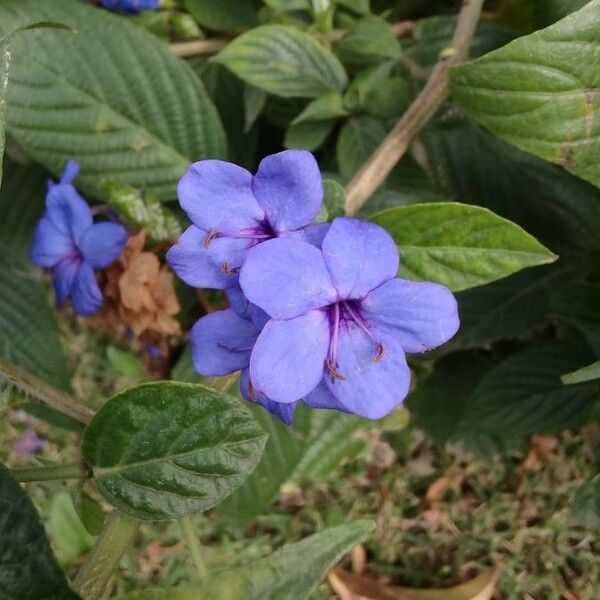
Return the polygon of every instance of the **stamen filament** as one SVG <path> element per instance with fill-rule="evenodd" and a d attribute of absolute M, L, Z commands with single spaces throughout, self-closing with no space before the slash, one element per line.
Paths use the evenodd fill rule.
<path fill-rule="evenodd" d="M 368 328 L 366 324 L 360 315 L 350 306 L 348 302 L 343 302 L 345 308 L 352 319 L 356 324 L 369 338 L 376 345 L 378 349 L 377 353 L 373 360 L 375 362 L 380 362 L 384 355 L 384 347 L 382 343 L 376 338 Z"/>
<path fill-rule="evenodd" d="M 336 379 L 339 380 L 345 380 L 345 378 L 337 369 L 337 351 L 339 335 L 340 317 L 340 310 L 339 303 L 335 303 L 333 309 L 334 313 L 333 318 L 333 328 L 331 336 L 327 364 L 326 362 L 327 371 L 332 380 Z"/>

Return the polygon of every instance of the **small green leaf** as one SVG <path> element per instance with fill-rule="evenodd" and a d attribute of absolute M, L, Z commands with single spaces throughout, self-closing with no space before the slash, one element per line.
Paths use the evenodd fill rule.
<path fill-rule="evenodd" d="M 401 257 L 401 276 L 411 279 L 439 282 L 457 291 L 484 284 L 507 276 L 527 267 L 553 262 L 557 257 L 518 226 L 484 208 L 448 202 L 443 203 L 415 204 L 383 211 L 372 216 L 372 220 L 388 230 L 398 245 Z"/>
<path fill-rule="evenodd" d="M 344 189 L 336 180 L 326 179 L 323 182 L 324 193 L 323 202 L 327 212 L 328 220 L 332 220 L 337 217 L 345 214 L 345 193 Z"/>
<path fill-rule="evenodd" d="M 267 94 L 262 90 L 249 84 L 245 84 L 243 92 L 244 116 L 244 131 L 247 133 L 257 120 L 265 105 L 267 98 Z"/>
<path fill-rule="evenodd" d="M 297 124 L 308 121 L 317 121 L 333 119 L 348 114 L 344 108 L 342 96 L 337 92 L 328 92 L 311 101 L 306 107 L 292 122 L 292 124 Z"/>
<path fill-rule="evenodd" d="M 384 119 L 394 119 L 398 118 L 405 112 L 413 98 L 414 94 L 414 85 L 409 81 L 400 77 L 392 77 L 387 79 L 379 86 L 368 93 L 363 102 L 364 111 L 373 116 Z"/>
<path fill-rule="evenodd" d="M 270 93 L 285 97 L 316 97 L 330 90 L 342 92 L 347 84 L 346 73 L 336 57 L 307 34 L 293 27 L 280 25 L 262 25 L 240 36 L 230 43 L 213 59 L 224 65 L 245 81 Z"/>
<path fill-rule="evenodd" d="M 222 600 L 306 600 L 340 558 L 368 536 L 375 526 L 372 521 L 360 520 L 325 530 L 296 543 L 285 546 L 269 556 L 238 568 L 215 572 L 206 583 L 193 587 L 184 587 L 167 590 L 161 589 L 137 592 L 131 595 L 131 600 L 196 600 L 200 598 L 211 598 Z"/>
<path fill-rule="evenodd" d="M 93 536 L 98 536 L 102 531 L 105 521 L 105 513 L 100 503 L 89 495 L 84 489 L 79 489 L 75 497 L 74 506 L 87 532 Z"/>
<path fill-rule="evenodd" d="M 594 57 L 600 53 L 600 0 L 594 0 L 583 8 L 549 27 L 520 38 L 497 50 L 473 62 L 453 68 L 450 74 L 451 91 L 469 113 L 495 134 L 517 147 L 560 165 L 596 185 L 600 185 L 600 120 L 595 116 L 600 107 L 600 78 Z"/>
<path fill-rule="evenodd" d="M 387 133 L 381 121 L 369 116 L 360 116 L 352 118 L 345 123 L 341 130 L 337 140 L 336 155 L 339 171 L 346 177 L 351 177 L 377 148 Z"/>
<path fill-rule="evenodd" d="M 185 0 L 185 7 L 189 11 L 199 24 L 210 29 L 218 31 L 234 31 L 255 26 L 258 22 L 257 16 L 254 6 L 254 2 L 247 0 L 219 0 L 217 3 L 213 0 Z"/>
<path fill-rule="evenodd" d="M 346 33 L 338 45 L 338 49 L 345 61 L 357 64 L 369 63 L 387 58 L 398 59 L 402 53 L 400 44 L 387 22 L 379 16 L 367 16 L 358 20 Z"/>
<path fill-rule="evenodd" d="M 561 380 L 563 384 L 568 385 L 582 383 L 598 379 L 600 379 L 600 361 L 597 361 L 591 364 L 572 372 L 562 375 Z"/>
<path fill-rule="evenodd" d="M 0 596 L 7 599 L 48 600 L 75 600 L 79 597 L 70 589 L 53 555 L 42 524 L 33 505 L 19 484 L 11 476 L 7 468 L 0 464 Z"/>
<path fill-rule="evenodd" d="M 368 67 L 360 71 L 351 81 L 344 97 L 344 106 L 351 111 L 355 111 L 362 108 L 366 98 L 370 93 L 377 89 L 387 81 L 394 66 L 394 61 L 387 61 L 381 64 Z"/>
<path fill-rule="evenodd" d="M 335 120 L 323 120 L 319 121 L 304 121 L 300 123 L 290 125 L 285 129 L 284 147 L 289 148 L 299 148 L 311 151 L 315 150 L 321 146 L 327 138 L 335 125 Z"/>
<path fill-rule="evenodd" d="M 175 519 L 189 513 L 206 510 L 217 504 L 241 485 L 259 462 L 266 440 L 265 434 L 246 407 L 239 401 L 204 386 L 169 382 L 157 382 L 145 384 L 118 394 L 106 402 L 96 414 L 84 432 L 82 447 L 82 455 L 93 468 L 96 485 L 105 498 L 119 510 L 138 519 L 149 520 Z"/>

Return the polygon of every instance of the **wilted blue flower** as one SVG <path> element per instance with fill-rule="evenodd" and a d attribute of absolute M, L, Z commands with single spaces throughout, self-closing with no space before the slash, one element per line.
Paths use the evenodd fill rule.
<path fill-rule="evenodd" d="M 127 233 L 123 226 L 115 223 L 103 222 L 94 224 L 90 208 L 71 183 L 79 171 L 78 163 L 70 160 L 59 183 L 50 182 L 46 200 L 46 209 L 34 232 L 30 257 L 34 264 L 52 270 L 53 280 L 57 303 L 61 305 L 69 296 L 72 301 L 74 312 L 79 315 L 92 315 L 102 307 L 103 299 L 95 277 L 94 270 L 106 267 L 118 257 L 127 239 Z"/>
<path fill-rule="evenodd" d="M 243 396 L 248 400 L 258 403 L 289 425 L 293 419 L 296 403 L 283 404 L 274 402 L 263 394 L 253 389 L 249 377 L 248 368 L 252 348 L 262 328 L 269 318 L 261 309 L 248 303 L 238 288 L 232 288 L 227 292 L 232 308 L 210 313 L 200 319 L 193 327 L 190 336 L 192 347 L 193 364 L 196 371 L 205 376 L 222 376 L 241 370 L 240 388 Z"/>
<path fill-rule="evenodd" d="M 319 212 L 323 195 L 321 175 L 314 157 L 305 150 L 288 150 L 263 158 L 255 175 L 234 164 L 218 160 L 205 160 L 194 163 L 180 181 L 178 187 L 179 203 L 193 223 L 167 253 L 167 261 L 180 278 L 193 287 L 224 289 L 237 286 L 238 273 L 248 249 L 276 237 L 286 237 L 302 239 L 311 243 L 319 244 L 327 227 L 322 224 L 309 226 Z"/>
<path fill-rule="evenodd" d="M 257 338 L 251 353 L 249 371 L 254 389 L 283 404 L 302 398 L 311 406 L 351 412 L 372 419 L 381 418 L 402 402 L 409 390 L 410 373 L 404 354 L 429 350 L 450 339 L 458 329 L 459 323 L 456 300 L 446 287 L 434 283 L 409 281 L 397 278 L 399 255 L 395 243 L 385 230 L 374 224 L 342 216 L 334 220 L 322 242 L 322 251 L 302 241 L 286 239 L 271 240 L 250 250 L 241 271 L 240 284 L 248 300 L 263 309 L 271 318 Z"/>
<path fill-rule="evenodd" d="M 101 0 L 102 7 L 109 10 L 119 11 L 130 14 L 135 14 L 143 10 L 156 10 L 160 8 L 160 0 Z"/>
<path fill-rule="evenodd" d="M 13 448 L 17 453 L 24 454 L 33 454 L 43 449 L 43 442 L 37 435 L 33 429 L 29 428 L 24 433 L 20 439 L 15 442 Z"/>

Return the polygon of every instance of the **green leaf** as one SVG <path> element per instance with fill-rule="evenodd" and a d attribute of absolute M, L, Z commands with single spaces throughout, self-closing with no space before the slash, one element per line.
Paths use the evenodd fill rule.
<path fill-rule="evenodd" d="M 21 259 L 29 262 L 29 252 L 33 230 L 44 210 L 44 203 L 47 187 L 48 172 L 36 165 L 22 166 L 6 156 L 4 175 L 0 189 L 0 240 L 16 255 Z"/>
<path fill-rule="evenodd" d="M 487 207 L 501 216 L 517 223 L 554 251 L 562 255 L 578 255 L 600 250 L 600 237 L 596 234 L 600 226 L 600 190 L 557 166 L 521 151 L 493 136 L 472 120 L 462 117 L 452 106 L 451 113 L 447 113 L 420 136 L 426 150 L 426 164 L 434 182 L 455 200 Z"/>
<path fill-rule="evenodd" d="M 600 379 L 600 361 L 597 361 L 591 364 L 572 372 L 562 375 L 561 378 L 562 383 L 566 385 L 571 385 Z"/>
<path fill-rule="evenodd" d="M 245 84 L 243 91 L 244 117 L 244 132 L 248 132 L 254 124 L 265 106 L 267 95 L 264 91 L 249 84 Z"/>
<path fill-rule="evenodd" d="M 293 27 L 280 25 L 262 25 L 240 36 L 230 43 L 213 59 L 225 66 L 246 82 L 273 94 L 285 97 L 316 97 L 330 90 L 342 92 L 347 84 L 346 74 L 342 66 L 333 54 L 307 34 Z"/>
<path fill-rule="evenodd" d="M 176 588 L 168 590 L 160 589 L 137 592 L 131 595 L 131 600 L 196 600 L 200 598 L 217 598 L 221 600 L 303 600 L 307 598 L 341 557 L 368 536 L 373 529 L 373 522 L 366 520 L 360 520 L 322 531 L 296 543 L 285 546 L 269 556 L 235 569 L 230 569 L 213 574 L 207 582 L 199 586 Z"/>
<path fill-rule="evenodd" d="M 434 281 L 445 285 L 456 291 L 485 284 L 509 275 L 527 267 L 553 262 L 557 257 L 518 226 L 484 208 L 449 202 L 443 203 L 415 204 L 383 211 L 372 216 L 372 220 L 389 231 L 399 247 L 401 258 L 400 275 L 410 279 Z"/>
<path fill-rule="evenodd" d="M 96 485 L 104 497 L 119 510 L 138 519 L 149 520 L 175 519 L 189 513 L 206 510 L 214 506 L 240 486 L 259 462 L 267 438 L 247 408 L 239 401 L 204 386 L 169 382 L 157 382 L 145 384 L 118 394 L 107 401 L 94 417 L 84 432 L 82 450 L 83 457 L 93 468 Z"/>
<path fill-rule="evenodd" d="M 573 526 L 583 527 L 595 531 L 600 527 L 600 475 L 597 475 L 585 481 L 577 488 L 573 502 L 570 524 Z"/>
<path fill-rule="evenodd" d="M 306 448 L 310 426 L 310 411 L 297 409 L 293 427 L 288 427 L 262 407 L 250 403 L 249 407 L 256 419 L 269 436 L 261 461 L 247 480 L 219 506 L 219 512 L 230 520 L 245 523 L 250 521 L 262 512 L 277 496 L 281 485 L 286 482 L 298 463 Z"/>
<path fill-rule="evenodd" d="M 338 45 L 338 49 L 345 62 L 360 64 L 376 62 L 382 59 L 398 59 L 402 52 L 400 44 L 387 22 L 379 16 L 366 16 L 356 21 L 354 25 L 348 30 Z"/>
<path fill-rule="evenodd" d="M 4 0 L 0 6 L 0 34 L 31 20 L 63 21 L 71 31 L 38 30 L 22 34 L 13 44 L 13 63 L 8 98 L 7 128 L 26 153 L 58 175 L 68 159 L 76 159 L 83 168 L 76 184 L 85 191 L 97 194 L 102 180 L 113 180 L 152 192 L 163 198 L 175 198 L 176 183 L 193 159 L 225 156 L 224 136 L 219 118 L 202 85 L 189 66 L 172 54 L 168 48 L 151 34 L 121 17 L 72 0 L 55 0 L 48 2 L 33 0 Z"/>
<path fill-rule="evenodd" d="M 297 467 L 288 479 L 293 481 L 314 480 L 326 477 L 337 468 L 343 460 L 355 458 L 365 446 L 365 439 L 354 435 L 358 430 L 370 427 L 370 423 L 361 418 L 332 411 L 312 410 L 311 415 L 311 425 L 309 442 L 303 455 Z"/>
<path fill-rule="evenodd" d="M 327 138 L 335 125 L 335 120 L 323 120 L 319 121 L 306 121 L 296 124 L 292 124 L 286 127 L 283 146 L 287 148 L 299 148 L 311 151 L 315 150 L 321 146 Z"/>
<path fill-rule="evenodd" d="M 397 119 L 404 113 L 412 101 L 414 94 L 414 88 L 412 83 L 405 79 L 400 77 L 392 77 L 387 79 L 379 86 L 368 93 L 364 100 L 363 105 L 365 111 L 369 114 L 376 117 L 386 119 Z"/>
<path fill-rule="evenodd" d="M 0 464 L 0 593 L 2 598 L 11 599 L 44 600 L 77 600 L 77 596 L 69 587 L 53 555 L 42 524 L 33 505 L 19 484 L 11 476 L 7 468 Z"/>
<path fill-rule="evenodd" d="M 336 0 L 336 4 L 344 7 L 356 13 L 365 15 L 370 13 L 370 0 Z"/>
<path fill-rule="evenodd" d="M 565 17 L 569 14 L 581 8 L 590 2 L 590 0 L 535 0 L 534 14 L 537 22 L 540 27 L 545 27 Z"/>
<path fill-rule="evenodd" d="M 218 31 L 235 31 L 254 26 L 258 23 L 254 2 L 247 0 L 220 0 L 216 2 L 213 0 L 185 0 L 185 8 L 189 11 L 199 24 L 210 29 Z"/>
<path fill-rule="evenodd" d="M 50 533 L 56 549 L 56 555 L 60 564 L 65 567 L 73 564 L 92 547 L 94 539 L 86 530 L 73 505 L 70 494 L 65 491 L 61 491 L 52 498 L 50 509 L 49 524 Z"/>
<path fill-rule="evenodd" d="M 85 529 L 91 536 L 98 536 L 102 531 L 105 521 L 105 513 L 100 503 L 89 495 L 85 490 L 79 489 L 75 498 L 74 506 Z"/>
<path fill-rule="evenodd" d="M 551 434 L 583 425 L 597 400 L 600 389 L 600 383 L 596 382 L 564 387 L 560 379 L 561 375 L 573 369 L 579 361 L 578 353 L 570 347 L 554 344 L 529 347 L 508 358 L 485 374 L 467 400 L 468 408 L 460 425 L 460 435 L 472 433 L 485 434 L 494 439 L 502 440 L 535 434 Z"/>
<path fill-rule="evenodd" d="M 293 125 L 308 121 L 317 121 L 333 119 L 348 114 L 344 108 L 342 96 L 337 92 L 328 92 L 311 101 L 306 107 L 292 122 Z"/>
<path fill-rule="evenodd" d="M 0 356 L 23 368 L 56 387 L 67 391 L 70 387 L 66 363 L 58 337 L 58 331 L 53 312 L 49 308 L 46 297 L 39 278 L 28 265 L 15 256 L 6 248 L 0 245 L 0 330 Z"/>
<path fill-rule="evenodd" d="M 593 0 L 587 6 L 549 27 L 516 40 L 504 47 L 468 64 L 452 68 L 450 75 L 451 91 L 471 115 L 498 136 L 517 147 L 560 165 L 596 185 L 600 185 L 600 120 L 594 117 L 600 107 L 600 76 L 593 57 L 600 53 L 600 0 Z"/>
<path fill-rule="evenodd" d="M 151 193 L 145 193 L 125 184 L 112 181 L 108 181 L 101 184 L 102 195 L 106 202 L 114 209 L 125 224 L 134 229 L 147 229 L 150 240 L 154 242 L 168 241 L 179 236 L 182 231 L 182 226 L 173 212 L 162 204 L 156 196 Z"/>
<path fill-rule="evenodd" d="M 328 179 L 323 180 L 323 187 L 324 191 L 323 202 L 327 212 L 328 220 L 332 220 L 337 217 L 345 214 L 345 192 L 343 187 L 339 183 L 334 180 Z"/>
<path fill-rule="evenodd" d="M 360 116 L 352 118 L 345 123 L 340 132 L 337 140 L 336 153 L 338 167 L 342 175 L 346 177 L 351 177 L 377 148 L 387 133 L 381 121 L 369 116 Z"/>
<path fill-rule="evenodd" d="M 343 100 L 346 107 L 351 111 L 355 111 L 363 107 L 365 100 L 370 93 L 379 88 L 387 81 L 394 66 L 394 61 L 387 61 L 380 64 L 368 67 L 360 71 L 352 80 L 349 85 Z"/>

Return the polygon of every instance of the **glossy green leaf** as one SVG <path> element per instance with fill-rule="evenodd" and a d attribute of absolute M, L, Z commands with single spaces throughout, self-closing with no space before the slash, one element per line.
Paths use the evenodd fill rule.
<path fill-rule="evenodd" d="M 481 207 L 448 202 L 441 203 L 418 204 L 386 210 L 371 216 L 372 220 L 386 229 L 397 243 L 401 256 L 401 266 L 400 275 L 410 279 L 434 281 L 446 285 L 457 292 L 505 277 L 526 267 L 552 262 L 557 258 L 549 250 L 518 226 Z"/>
<path fill-rule="evenodd" d="M 28 154 L 57 175 L 61 173 L 67 160 L 76 158 L 82 170 L 76 184 L 85 190 L 97 193 L 102 180 L 113 180 L 150 191 L 162 198 L 175 198 L 176 183 L 191 161 L 206 157 L 219 157 L 225 154 L 224 136 L 219 118 L 201 83 L 188 65 L 173 55 L 167 47 L 152 35 L 121 17 L 72 0 L 41 2 L 37 0 L 4 0 L 0 6 L 0 34 L 31 20 L 63 21 L 71 31 L 39 30 L 23 33 L 13 44 L 13 62 L 8 96 L 7 129 Z"/>
<path fill-rule="evenodd" d="M 370 427 L 371 423 L 355 416 L 338 413 L 334 411 L 315 410 L 311 412 L 311 425 L 309 442 L 303 455 L 296 468 L 289 478 L 293 481 L 311 480 L 324 478 L 337 469 L 343 460 L 350 460 L 359 454 L 365 446 L 365 438 L 356 434 L 358 430 Z"/>
<path fill-rule="evenodd" d="M 206 583 L 193 587 L 184 587 L 167 590 L 161 589 L 144 591 L 132 594 L 130 600 L 196 600 L 200 598 L 211 598 L 222 600 L 303 600 L 307 598 L 342 556 L 367 537 L 375 525 L 369 520 L 360 520 L 322 531 L 296 543 L 285 546 L 269 556 L 238 568 L 221 571 L 212 575 Z"/>
<path fill-rule="evenodd" d="M 296 124 L 308 121 L 316 121 L 333 119 L 348 114 L 344 108 L 342 96 L 337 92 L 328 92 L 311 101 L 306 107 L 291 123 Z"/>
<path fill-rule="evenodd" d="M 79 597 L 70 589 L 53 555 L 42 524 L 33 505 L 17 481 L 12 478 L 8 470 L 0 463 L 0 597 L 7 600 L 75 600 Z"/>
<path fill-rule="evenodd" d="M 591 364 L 572 372 L 562 375 L 561 378 L 562 383 L 566 385 L 571 385 L 600 379 L 600 361 L 597 361 Z"/>
<path fill-rule="evenodd" d="M 343 67 L 332 53 L 307 34 L 293 27 L 280 25 L 262 25 L 240 36 L 230 43 L 213 59 L 224 65 L 245 81 L 270 93 L 285 97 L 316 97 L 328 91 L 343 91 L 348 81 Z"/>
<path fill-rule="evenodd" d="M 371 63 L 384 59 L 398 59 L 401 54 L 401 47 L 399 42 L 390 27 L 389 23 L 379 16 L 366 16 L 356 21 L 346 33 L 338 45 L 338 50 L 344 61 L 359 64 Z"/>
<path fill-rule="evenodd" d="M 105 403 L 85 430 L 82 445 L 82 455 L 93 468 L 96 485 L 105 498 L 122 512 L 139 519 L 160 520 L 177 518 L 189 513 L 206 510 L 217 504 L 241 485 L 259 462 L 266 440 L 265 434 L 246 407 L 240 401 L 200 385 L 166 382 L 145 384 L 118 394 Z"/>
<path fill-rule="evenodd" d="M 553 25 L 512 42 L 506 46 L 470 63 L 456 67 L 450 73 L 451 91 L 471 115 L 498 136 L 520 148 L 560 165 L 596 185 L 600 185 L 600 120 L 595 117 L 600 107 L 600 71 L 596 68 L 597 58 L 600 54 L 600 0 L 594 0 L 585 7 Z"/>
<path fill-rule="evenodd" d="M 336 155 L 339 171 L 346 177 L 351 177 L 377 148 L 387 132 L 380 120 L 364 115 L 349 119 L 342 128 L 337 139 Z"/>
<path fill-rule="evenodd" d="M 563 255 L 581 255 L 600 248 L 600 237 L 596 234 L 600 226 L 600 189 L 557 166 L 518 149 L 493 136 L 472 120 L 461 116 L 454 106 L 420 136 L 425 149 L 428 170 L 436 184 L 452 198 L 458 201 L 484 206 L 501 216 L 517 223 L 556 253 Z"/>
<path fill-rule="evenodd" d="M 304 121 L 300 123 L 290 125 L 286 128 L 283 145 L 287 148 L 299 148 L 311 151 L 315 150 L 322 145 L 332 131 L 335 124 L 335 120 L 322 120 L 318 121 Z"/>
<path fill-rule="evenodd" d="M 297 465 L 307 446 L 310 426 L 310 411 L 297 409 L 292 427 L 286 426 L 277 418 L 261 407 L 250 403 L 248 407 L 265 432 L 269 435 L 261 461 L 247 480 L 219 506 L 219 513 L 233 521 L 248 522 L 261 513 L 276 497 L 282 484 L 286 482 Z"/>
<path fill-rule="evenodd" d="M 256 25 L 258 21 L 254 4 L 251 0 L 220 0 L 216 2 L 213 0 L 185 0 L 185 7 L 189 11 L 199 24 L 210 29 L 220 31 L 236 31 Z"/>

